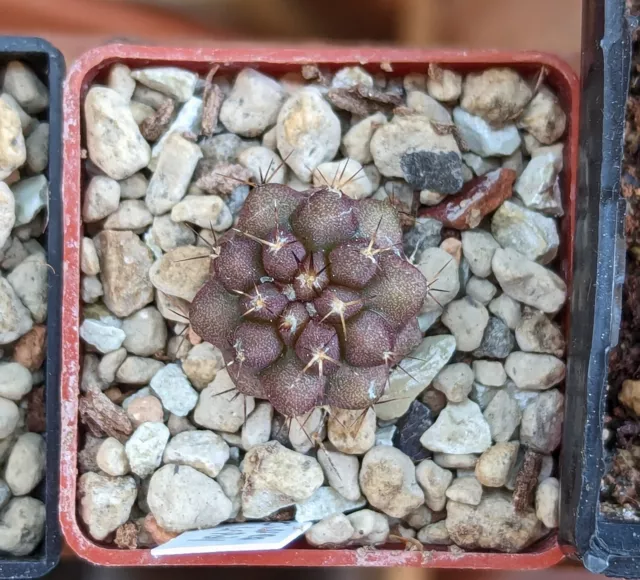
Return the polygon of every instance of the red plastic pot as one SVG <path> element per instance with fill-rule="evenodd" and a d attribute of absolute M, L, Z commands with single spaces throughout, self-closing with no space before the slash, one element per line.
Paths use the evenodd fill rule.
<path fill-rule="evenodd" d="M 547 82 L 557 93 L 568 115 L 562 188 L 566 213 L 562 221 L 563 254 L 561 261 L 562 274 L 571 286 L 572 272 L 578 141 L 579 81 L 570 67 L 556 57 L 536 52 L 519 52 L 391 49 L 387 48 L 269 47 L 227 46 L 216 49 L 189 49 L 111 45 L 93 50 L 83 55 L 70 70 L 65 87 L 63 140 L 64 144 L 64 291 L 62 313 L 62 360 L 60 510 L 61 528 L 68 544 L 79 556 L 95 564 L 113 566 L 189 565 L 310 566 L 394 566 L 506 569 L 543 569 L 558 562 L 564 557 L 554 534 L 522 553 L 512 554 L 481 552 L 456 553 L 440 548 L 419 552 L 390 549 L 367 551 L 361 549 L 323 550 L 309 548 L 302 540 L 289 549 L 277 551 L 180 556 L 152 557 L 149 550 L 120 550 L 98 544 L 89 538 L 78 523 L 76 502 L 77 474 L 77 455 L 79 439 L 78 406 L 80 371 L 80 244 L 82 237 L 82 224 L 80 214 L 83 178 L 82 159 L 82 103 L 90 84 L 99 79 L 113 62 L 123 62 L 133 68 L 150 65 L 177 65 L 205 74 L 214 62 L 220 64 L 223 72 L 251 66 L 269 73 L 281 74 L 299 70 L 302 64 L 315 63 L 333 68 L 359 64 L 373 72 L 381 72 L 380 64 L 391 65 L 395 75 L 426 71 L 427 63 L 436 63 L 463 71 L 505 64 L 530 75 L 544 67 L 548 70 Z"/>

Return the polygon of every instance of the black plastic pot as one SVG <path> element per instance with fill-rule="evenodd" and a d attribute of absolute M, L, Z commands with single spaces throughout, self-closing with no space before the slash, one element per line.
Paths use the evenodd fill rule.
<path fill-rule="evenodd" d="M 626 15 L 625 0 L 585 0 L 583 18 L 582 90 L 579 181 L 574 261 L 572 311 L 579 314 L 572 317 L 567 380 L 568 390 L 561 464 L 561 517 L 560 540 L 567 552 L 577 554 L 588 570 L 614 577 L 640 577 L 640 524 L 614 520 L 600 512 L 600 490 L 602 477 L 608 470 L 611 454 L 603 442 L 604 421 L 607 410 L 607 382 L 609 353 L 618 343 L 626 253 L 624 226 L 626 203 L 620 192 L 625 110 L 628 88 L 631 47 L 631 32 L 640 22 Z"/>
<path fill-rule="evenodd" d="M 49 221 L 43 239 L 47 252 L 47 260 L 50 265 L 48 283 L 47 353 L 45 367 L 46 431 L 43 435 L 47 441 L 45 478 L 33 494 L 46 504 L 46 522 L 44 539 L 34 553 L 25 557 L 0 556 L 0 578 L 34 578 L 42 576 L 56 566 L 60 558 L 61 546 L 58 518 L 58 476 L 60 420 L 59 408 L 60 342 L 60 306 L 62 286 L 62 203 L 61 198 L 62 144 L 62 85 L 64 78 L 64 61 L 60 52 L 47 42 L 39 38 L 13 37 L 0 37 L 0 66 L 8 61 L 17 59 L 27 63 L 48 87 L 50 94 L 50 104 L 48 119 L 50 125 L 48 177 L 50 184 Z"/>

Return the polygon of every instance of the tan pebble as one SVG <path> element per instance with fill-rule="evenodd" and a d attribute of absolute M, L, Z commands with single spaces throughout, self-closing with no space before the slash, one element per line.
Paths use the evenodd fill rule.
<path fill-rule="evenodd" d="M 145 422 L 163 422 L 163 408 L 158 398 L 149 395 L 147 396 L 139 397 L 131 401 L 127 409 L 127 413 L 135 428 Z"/>

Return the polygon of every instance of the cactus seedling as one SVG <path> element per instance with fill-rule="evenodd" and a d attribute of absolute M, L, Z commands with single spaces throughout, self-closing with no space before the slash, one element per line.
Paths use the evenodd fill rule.
<path fill-rule="evenodd" d="M 301 416 L 317 406 L 326 404 L 345 409 L 367 409 L 381 397 L 388 379 L 390 367 L 417 346 L 422 338 L 416 319 L 429 288 L 426 278 L 401 255 L 402 232 L 397 211 L 390 203 L 373 200 L 354 201 L 330 186 L 298 192 L 284 185 L 266 183 L 252 188 L 240 215 L 237 226 L 220 241 L 218 254 L 213 263 L 213 273 L 192 302 L 189 315 L 191 325 L 198 335 L 222 350 L 233 383 L 242 394 L 268 399 L 277 411 L 290 418 Z"/>

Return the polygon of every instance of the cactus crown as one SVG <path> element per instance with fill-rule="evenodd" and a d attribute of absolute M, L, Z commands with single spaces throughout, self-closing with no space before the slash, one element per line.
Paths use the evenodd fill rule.
<path fill-rule="evenodd" d="M 367 409 L 382 396 L 391 366 L 417 346 L 422 338 L 416 318 L 429 287 L 424 276 L 402 256 L 402 231 L 397 211 L 390 203 L 369 199 L 355 201 L 329 186 L 300 192 L 284 185 L 266 183 L 252 188 L 240 214 L 237 226 L 221 239 L 210 277 L 191 303 L 189 318 L 193 329 L 199 336 L 222 350 L 230 376 L 240 393 L 269 400 L 277 411 L 288 417 L 296 417 L 324 404 L 344 409 Z"/>

